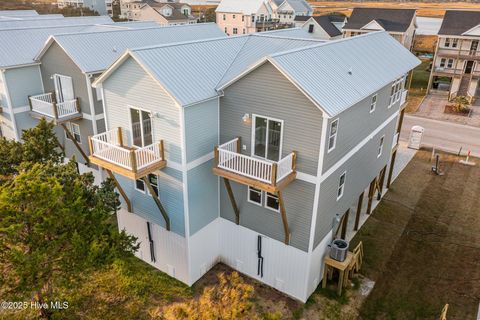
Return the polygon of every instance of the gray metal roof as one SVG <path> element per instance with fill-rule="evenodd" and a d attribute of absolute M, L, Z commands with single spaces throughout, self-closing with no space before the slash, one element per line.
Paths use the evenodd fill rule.
<path fill-rule="evenodd" d="M 331 117 L 335 116 L 402 76 L 421 62 L 399 43 L 385 32 L 375 32 L 360 36 L 326 42 L 311 40 L 286 38 L 259 34 L 172 44 L 168 45 L 130 50 L 129 54 L 135 59 L 183 106 L 191 105 L 218 95 L 218 91 L 255 66 L 267 59 L 281 70 Z"/>
<path fill-rule="evenodd" d="M 109 67 L 126 49 L 130 48 L 141 47 L 210 38 L 227 37 L 214 23 L 197 24 L 159 27 L 155 28 L 124 30 L 119 30 L 89 33 L 83 33 L 59 35 L 52 36 L 52 40 L 57 42 L 84 73 L 94 73 L 101 72 Z M 40 53 L 38 58 L 42 58 Z"/>
<path fill-rule="evenodd" d="M 37 16 L 39 15 L 36 10 L 0 10 L 0 16 Z"/>
<path fill-rule="evenodd" d="M 131 50 L 131 55 L 143 64 L 151 73 L 176 99 L 180 105 L 188 105 L 217 96 L 216 88 L 221 84 L 228 82 L 254 64 L 260 59 L 272 53 L 321 43 L 322 41 L 281 37 L 276 37 L 274 33 L 268 33 L 249 34 L 249 35 L 183 43 L 156 47 L 136 49 Z"/>
<path fill-rule="evenodd" d="M 307 48 L 272 55 L 269 60 L 280 69 L 330 116 L 336 116 L 361 100 L 366 98 L 420 64 L 419 60 L 397 41 L 385 32 L 375 32 L 360 36 L 327 42 Z"/>
<path fill-rule="evenodd" d="M 73 25 L 81 25 L 104 24 L 113 23 L 110 17 L 106 16 L 90 16 L 86 17 L 57 17 L 45 19 L 39 19 L 31 18 L 33 19 L 13 20 L 4 20 L 0 21 L 0 30 L 12 29 L 27 28 L 38 27 L 36 28 L 53 27 L 57 27 Z"/>

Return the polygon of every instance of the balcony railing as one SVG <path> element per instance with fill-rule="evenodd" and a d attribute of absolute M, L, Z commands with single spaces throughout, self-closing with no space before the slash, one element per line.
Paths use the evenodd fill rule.
<path fill-rule="evenodd" d="M 119 173 L 136 179 L 165 166 L 165 162 L 163 140 L 158 143 L 151 144 L 144 147 L 131 147 L 123 145 L 123 136 L 121 127 L 95 136 L 89 137 L 90 159 L 93 163 Z"/>
<path fill-rule="evenodd" d="M 215 149 L 215 160 L 216 168 L 227 171 L 239 176 L 248 178 L 275 187 L 289 176 L 296 173 L 296 153 L 292 152 L 277 162 L 267 160 L 245 155 L 240 153 L 240 138 L 236 138 L 221 145 Z"/>
<path fill-rule="evenodd" d="M 466 73 L 465 73 L 464 69 L 457 68 L 439 67 L 435 67 L 434 70 L 435 73 L 449 75 L 469 75 Z M 480 76 L 480 71 L 476 70 L 472 70 L 469 74 L 473 76 L 477 77 Z"/>
<path fill-rule="evenodd" d="M 403 106 L 406 102 L 407 100 L 408 90 L 404 90 L 401 95 L 400 106 Z"/>
<path fill-rule="evenodd" d="M 48 117 L 52 119 L 59 120 L 70 120 L 73 118 L 78 118 L 81 114 L 79 105 L 77 99 L 68 100 L 57 104 L 55 97 L 53 93 L 46 93 L 29 97 L 30 109 L 33 113 L 34 112 L 39 115 Z"/>
<path fill-rule="evenodd" d="M 463 58 L 476 59 L 480 58 L 480 51 L 474 50 L 461 50 L 457 48 L 439 48 L 438 51 L 437 55 L 441 57 L 458 57 Z"/>

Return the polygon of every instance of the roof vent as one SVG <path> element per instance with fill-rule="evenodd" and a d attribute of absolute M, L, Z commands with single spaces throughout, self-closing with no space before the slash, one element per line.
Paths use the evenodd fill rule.
<path fill-rule="evenodd" d="M 348 71 L 348 74 L 351 75 L 353 74 L 352 68 L 350 67 Z"/>
<path fill-rule="evenodd" d="M 117 52 L 117 48 L 115 47 L 113 47 L 112 50 L 113 52 Z"/>

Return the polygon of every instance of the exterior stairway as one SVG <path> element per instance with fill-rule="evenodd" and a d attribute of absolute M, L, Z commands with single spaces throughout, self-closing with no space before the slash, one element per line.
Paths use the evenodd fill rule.
<path fill-rule="evenodd" d="M 461 80 L 458 91 L 457 96 L 466 96 L 468 95 L 468 91 L 471 79 L 471 76 L 469 75 L 464 75 L 461 79 Z"/>

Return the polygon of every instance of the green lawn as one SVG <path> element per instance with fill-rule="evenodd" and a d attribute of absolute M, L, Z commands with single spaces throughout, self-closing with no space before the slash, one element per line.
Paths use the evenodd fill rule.
<path fill-rule="evenodd" d="M 426 95 L 426 91 L 428 84 L 430 73 L 428 69 L 431 60 L 425 60 L 413 70 L 413 75 L 408 95 L 407 106 L 406 111 L 412 113 L 416 111 L 419 105 L 423 100 L 424 96 Z"/>

